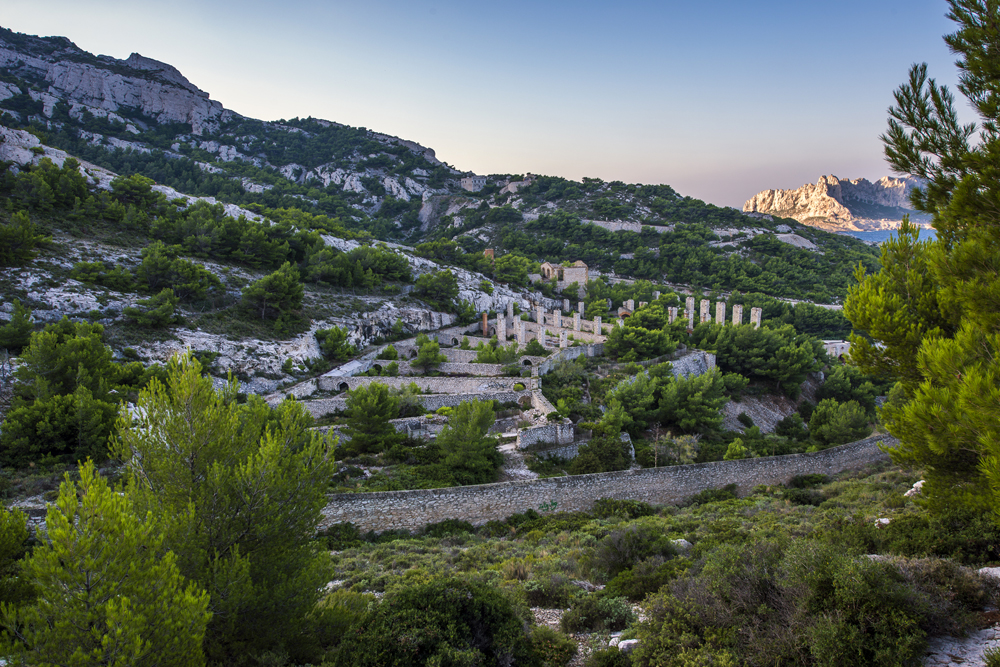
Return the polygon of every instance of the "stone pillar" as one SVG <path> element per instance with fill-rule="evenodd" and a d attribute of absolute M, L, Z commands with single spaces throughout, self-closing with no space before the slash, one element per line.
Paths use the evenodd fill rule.
<path fill-rule="evenodd" d="M 743 304 L 734 304 L 733 308 L 732 321 L 732 325 L 741 325 L 743 317 Z"/>
<path fill-rule="evenodd" d="M 750 319 L 751 323 L 755 329 L 759 329 L 761 325 L 762 308 L 751 308 Z"/>
<path fill-rule="evenodd" d="M 546 343 L 546 339 L 547 335 L 546 328 L 543 326 L 539 326 L 538 333 L 538 340 L 542 347 L 547 347 Z"/>
<path fill-rule="evenodd" d="M 563 325 L 562 320 L 562 312 L 556 309 L 553 313 L 553 323 L 555 328 L 562 328 Z"/>
<path fill-rule="evenodd" d="M 505 345 L 507 340 L 507 335 L 506 318 L 502 315 L 498 315 L 496 322 L 497 337 L 501 345 Z"/>
<path fill-rule="evenodd" d="M 484 311 L 482 314 L 482 329 L 483 337 L 489 338 L 488 312 Z"/>
<path fill-rule="evenodd" d="M 689 320 L 693 321 L 693 315 L 695 307 L 695 299 L 692 297 L 687 297 L 685 303 L 685 314 Z"/>
<path fill-rule="evenodd" d="M 526 324 L 522 319 L 515 320 L 516 334 L 517 341 L 520 346 L 523 346 L 527 344 L 527 340 L 526 336 L 525 325 Z"/>
<path fill-rule="evenodd" d="M 668 323 L 671 324 L 677 319 L 678 307 L 668 307 L 667 312 L 668 310 Z"/>
<path fill-rule="evenodd" d="M 725 324 L 726 318 L 726 301 L 721 301 L 716 303 L 716 311 L 715 322 L 719 324 Z"/>
<path fill-rule="evenodd" d="M 617 321 L 617 326 L 620 327 L 624 327 L 624 319 L 622 318 L 618 318 Z"/>
<path fill-rule="evenodd" d="M 568 331 L 562 330 L 559 335 L 559 344 L 560 348 L 568 348 Z"/>
<path fill-rule="evenodd" d="M 625 301 L 624 306 L 629 312 L 634 312 L 635 308 L 635 303 L 633 299 L 629 299 Z"/>
<path fill-rule="evenodd" d="M 661 292 L 657 291 L 654 291 L 653 294 L 653 300 L 655 301 L 659 300 L 660 296 L 661 296 Z"/>
<path fill-rule="evenodd" d="M 702 299 L 700 302 L 700 322 L 711 322 L 710 312 L 709 314 L 710 302 L 706 299 Z"/>
<path fill-rule="evenodd" d="M 691 307 L 684 310 L 688 320 L 688 329 L 693 331 L 695 322 L 695 312 L 693 306 L 693 298 L 688 300 L 692 302 Z"/>
<path fill-rule="evenodd" d="M 602 320 L 601 316 L 595 316 L 593 323 L 593 333 L 599 335 L 603 335 Z"/>
<path fill-rule="evenodd" d="M 585 302 L 579 300 L 577 308 L 577 311 L 580 315 L 582 318 L 585 314 Z"/>
<path fill-rule="evenodd" d="M 540 326 L 544 324 L 544 308 L 539 304 L 536 308 L 536 321 L 538 324 Z"/>
<path fill-rule="evenodd" d="M 570 312 L 571 308 L 569 299 L 563 299 L 562 311 L 565 312 Z"/>
<path fill-rule="evenodd" d="M 581 315 L 578 311 L 573 314 L 573 327 L 575 331 L 581 331 Z"/>
<path fill-rule="evenodd" d="M 648 302 L 642 301 L 640 301 L 638 305 L 638 306 L 640 309 L 648 305 Z"/>
<path fill-rule="evenodd" d="M 513 319 L 514 315 L 514 306 L 513 301 L 509 301 L 506 305 L 506 317 Z"/>

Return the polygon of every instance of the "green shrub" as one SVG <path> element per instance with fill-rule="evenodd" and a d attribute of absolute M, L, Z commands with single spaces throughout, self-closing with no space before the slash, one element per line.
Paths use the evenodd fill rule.
<path fill-rule="evenodd" d="M 578 590 L 565 575 L 557 573 L 543 575 L 539 578 L 531 579 L 524 582 L 523 588 L 527 601 L 533 606 L 552 608 L 564 608 L 568 606 L 572 597 Z"/>
<path fill-rule="evenodd" d="M 643 600 L 647 595 L 658 591 L 665 585 L 683 573 L 690 563 L 686 558 L 676 558 L 665 561 L 662 557 L 653 557 L 642 561 L 632 568 L 623 570 L 608 582 L 602 593 L 612 597 L 623 597 L 635 602 Z"/>
<path fill-rule="evenodd" d="M 572 601 L 570 610 L 563 615 L 561 621 L 561 627 L 566 632 L 612 632 L 622 630 L 635 620 L 636 616 L 626 598 L 592 594 L 578 597 Z"/>
<path fill-rule="evenodd" d="M 794 504 L 799 505 L 803 505 L 818 506 L 824 502 L 825 498 L 822 493 L 814 489 L 808 489 L 792 488 L 784 491 L 784 498 Z"/>
<path fill-rule="evenodd" d="M 455 519 L 447 519 L 442 521 L 430 524 L 424 527 L 421 532 L 422 536 L 438 538 L 465 533 L 474 533 L 475 529 L 471 523 Z"/>
<path fill-rule="evenodd" d="M 531 635 L 531 645 L 534 652 L 541 660 L 543 667 L 561 667 L 568 664 L 571 659 L 576 655 L 578 648 L 576 642 L 568 636 L 547 626 L 542 625 L 534 628 Z"/>
<path fill-rule="evenodd" d="M 338 551 L 358 546 L 362 543 L 361 534 L 358 528 L 352 522 L 346 522 L 331 525 L 319 533 L 319 538 L 325 541 L 327 549 Z"/>
<path fill-rule="evenodd" d="M 622 652 L 616 647 L 607 647 L 609 648 L 594 650 L 588 657 L 584 664 L 585 667 L 631 667 L 632 663 L 629 654 Z"/>
<path fill-rule="evenodd" d="M 738 415 L 737 419 L 742 425 L 748 428 L 754 426 L 753 420 L 746 412 L 742 412 Z"/>
<path fill-rule="evenodd" d="M 591 514 L 598 518 L 620 517 L 626 519 L 634 519 L 645 516 L 650 516 L 656 514 L 656 510 L 649 504 L 641 501 L 606 498 L 601 498 L 595 501 L 590 511 Z"/>
<path fill-rule="evenodd" d="M 622 529 L 615 529 L 599 542 L 593 556 L 594 567 L 611 577 L 647 558 L 658 556 L 665 558 L 671 558 L 676 555 L 676 546 L 661 532 L 649 527 L 634 524 Z"/>
<path fill-rule="evenodd" d="M 509 600 L 493 587 L 444 577 L 426 584 L 398 589 L 388 594 L 383 602 L 366 614 L 345 637 L 335 664 L 342 667 L 386 665 L 505 664 L 530 664 L 535 661 L 534 651 L 522 620 Z"/>
<path fill-rule="evenodd" d="M 737 488 L 735 484 L 731 484 L 719 489 L 707 489 L 696 494 L 689 499 L 686 504 L 690 506 L 700 505 L 717 502 L 722 502 L 737 499 L 736 492 Z"/>

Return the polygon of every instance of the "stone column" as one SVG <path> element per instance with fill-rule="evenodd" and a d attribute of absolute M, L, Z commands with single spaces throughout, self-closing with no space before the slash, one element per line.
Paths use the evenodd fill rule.
<path fill-rule="evenodd" d="M 617 326 L 620 327 L 624 327 L 624 319 L 622 318 L 618 318 L 617 321 Z"/>
<path fill-rule="evenodd" d="M 709 314 L 710 302 L 706 299 L 700 300 L 700 322 L 711 322 L 710 312 Z"/>
<path fill-rule="evenodd" d="M 542 347 L 547 347 L 546 340 L 547 334 L 545 326 L 539 326 L 538 333 L 538 340 Z"/>
<path fill-rule="evenodd" d="M 553 323 L 555 328 L 562 328 L 563 324 L 562 323 L 562 312 L 556 309 L 553 313 Z"/>
<path fill-rule="evenodd" d="M 484 339 L 489 337 L 488 311 L 484 311 L 482 314 L 482 331 Z"/>
<path fill-rule="evenodd" d="M 601 316 L 595 316 L 593 323 L 593 333 L 599 335 L 603 335 L 602 320 Z"/>
<path fill-rule="evenodd" d="M 575 331 L 581 331 L 581 315 L 578 311 L 573 314 L 573 327 Z"/>
<path fill-rule="evenodd" d="M 629 312 L 634 312 L 635 308 L 635 302 L 633 299 L 629 299 L 625 301 L 624 306 Z"/>
<path fill-rule="evenodd" d="M 568 332 L 565 330 L 561 330 L 559 336 L 559 344 L 560 348 L 568 348 Z"/>
<path fill-rule="evenodd" d="M 755 329 L 759 329 L 761 325 L 761 321 L 762 309 L 758 307 L 759 308 L 751 308 L 750 319 L 751 323 Z"/>
<path fill-rule="evenodd" d="M 569 299 L 563 299 L 562 311 L 565 312 L 570 312 L 571 308 Z"/>
<path fill-rule="evenodd" d="M 677 307 L 668 307 L 667 312 L 668 310 L 668 323 L 671 324 L 677 319 L 677 315 L 678 309 Z"/>
<path fill-rule="evenodd" d="M 521 346 L 527 345 L 527 340 L 526 336 L 525 325 L 526 323 L 522 320 L 518 318 L 515 322 L 517 343 Z"/>
<path fill-rule="evenodd" d="M 540 305 L 536 307 L 536 321 L 540 326 L 544 324 L 544 308 Z"/>
<path fill-rule="evenodd" d="M 659 300 L 660 296 L 661 296 L 661 292 L 657 291 L 654 291 L 653 294 L 653 300 L 655 301 Z"/>
<path fill-rule="evenodd" d="M 721 301 L 716 303 L 716 311 L 715 322 L 724 325 L 726 320 L 726 301 Z"/>
<path fill-rule="evenodd" d="M 513 319 L 514 315 L 514 306 L 513 301 L 508 301 L 506 305 L 506 317 Z"/>
<path fill-rule="evenodd" d="M 695 307 L 695 299 L 692 297 L 687 297 L 685 303 L 685 314 L 691 322 L 693 320 L 693 315 Z"/>
<path fill-rule="evenodd" d="M 498 315 L 496 322 L 497 337 L 501 345 L 505 345 L 507 340 L 507 335 L 506 318 L 502 315 Z"/>
<path fill-rule="evenodd" d="M 743 304 L 734 304 L 733 308 L 732 321 L 732 325 L 741 325 L 743 317 Z"/>
<path fill-rule="evenodd" d="M 585 302 L 579 300 L 577 308 L 577 311 L 580 315 L 582 318 L 585 314 Z"/>

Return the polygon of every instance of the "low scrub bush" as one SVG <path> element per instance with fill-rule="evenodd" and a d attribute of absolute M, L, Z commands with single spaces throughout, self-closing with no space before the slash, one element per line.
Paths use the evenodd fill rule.
<path fill-rule="evenodd" d="M 596 569 L 607 574 L 608 577 L 613 577 L 644 559 L 654 556 L 670 558 L 676 555 L 676 549 L 672 542 L 661 532 L 651 528 L 634 524 L 622 529 L 614 530 L 599 542 L 595 551 L 593 563 Z"/>
<path fill-rule="evenodd" d="M 737 489 L 736 484 L 731 484 L 719 489 L 707 489 L 696 494 L 689 499 L 686 504 L 688 506 L 702 505 L 715 502 L 722 502 L 737 499 L 736 493 Z"/>
<path fill-rule="evenodd" d="M 578 650 L 577 644 L 573 639 L 558 631 L 544 625 L 534 628 L 531 635 L 531 645 L 535 653 L 541 661 L 543 667 L 561 667 L 568 664 L 576 654 Z"/>
<path fill-rule="evenodd" d="M 592 594 L 578 597 L 572 601 L 570 610 L 563 615 L 561 621 L 561 627 L 566 632 L 610 632 L 622 630 L 635 620 L 635 615 L 627 599 L 623 597 L 610 597 L 602 595 Z"/>

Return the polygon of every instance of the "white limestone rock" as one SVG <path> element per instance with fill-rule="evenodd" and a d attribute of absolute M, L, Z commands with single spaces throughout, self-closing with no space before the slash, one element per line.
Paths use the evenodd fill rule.
<path fill-rule="evenodd" d="M 820 177 L 816 184 L 807 184 L 795 190 L 763 190 L 743 204 L 743 211 L 752 214 L 769 214 L 793 218 L 803 223 L 834 230 L 849 230 L 854 231 L 897 228 L 903 215 L 908 213 L 915 218 L 921 217 L 910 207 L 909 198 L 911 191 L 921 183 L 916 179 L 884 177 L 873 183 L 863 178 L 850 180 L 829 175 Z M 864 214 L 872 206 L 883 207 L 891 217 L 874 218 Z M 853 205 L 860 213 L 852 211 Z"/>

